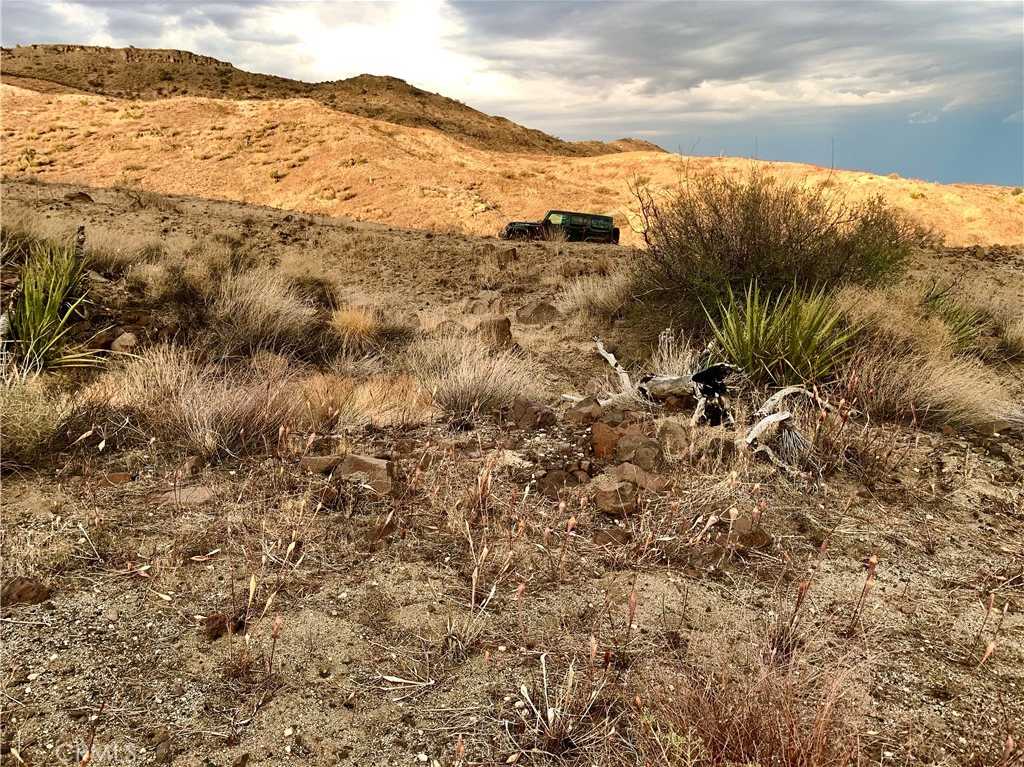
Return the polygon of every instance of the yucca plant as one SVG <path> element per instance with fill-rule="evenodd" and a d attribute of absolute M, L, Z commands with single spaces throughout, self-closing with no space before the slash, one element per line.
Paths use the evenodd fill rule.
<path fill-rule="evenodd" d="M 792 290 L 784 294 L 764 294 L 756 282 L 751 282 L 740 298 L 729 290 L 727 301 L 719 303 L 717 320 L 706 310 L 715 338 L 728 360 L 742 369 L 756 382 L 780 385 L 827 381 L 849 355 L 856 328 L 845 323 L 834 300 L 824 288 L 808 291 Z"/>
<path fill-rule="evenodd" d="M 40 372 L 50 368 L 94 365 L 100 359 L 95 351 L 73 348 L 68 338 L 76 311 L 85 298 L 82 286 L 83 260 L 72 245 L 52 242 L 37 242 L 32 244 L 28 258 L 22 271 L 18 292 L 6 317 L 5 342 L 17 366 L 23 373 Z"/>

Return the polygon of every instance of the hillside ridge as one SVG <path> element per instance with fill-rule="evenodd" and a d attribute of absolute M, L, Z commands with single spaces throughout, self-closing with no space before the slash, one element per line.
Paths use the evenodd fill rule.
<path fill-rule="evenodd" d="M 2 49 L 2 76 L 5 83 L 43 92 L 84 92 L 124 99 L 154 100 L 182 96 L 243 100 L 309 98 L 332 110 L 406 126 L 437 130 L 474 147 L 494 151 L 575 156 L 592 156 L 629 151 L 665 151 L 642 139 L 622 139 L 612 142 L 590 141 L 570 142 L 518 124 L 506 118 L 489 115 L 448 97 L 426 91 L 396 77 L 362 74 L 350 78 L 312 83 L 271 75 L 247 72 L 217 58 L 176 49 L 120 48 L 78 45 L 28 45 Z"/>

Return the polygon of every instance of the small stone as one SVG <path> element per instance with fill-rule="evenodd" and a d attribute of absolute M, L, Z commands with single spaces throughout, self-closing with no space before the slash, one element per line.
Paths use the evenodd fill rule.
<path fill-rule="evenodd" d="M 511 346 L 513 342 L 511 327 L 511 321 L 505 315 L 491 315 L 483 318 L 474 327 L 473 332 L 486 343 L 493 348 L 506 348 Z"/>
<path fill-rule="evenodd" d="M 511 410 L 512 419 L 518 427 L 525 429 L 544 428 L 557 424 L 557 416 L 552 409 L 542 404 L 523 398 L 518 398 L 513 404 Z"/>
<path fill-rule="evenodd" d="M 591 446 L 595 457 L 601 459 L 610 459 L 615 455 L 616 447 L 622 436 L 622 432 L 614 427 L 610 426 L 602 421 L 599 421 L 593 424 L 591 432 Z"/>
<path fill-rule="evenodd" d="M 611 516 L 625 516 L 636 510 L 637 504 L 637 487 L 631 483 L 619 480 L 609 475 L 603 475 L 592 482 L 592 499 L 596 507 L 602 512 Z"/>
<path fill-rule="evenodd" d="M 343 459 L 336 472 L 338 476 L 345 478 L 354 478 L 361 476 L 366 478 L 366 482 L 378 495 L 387 495 L 393 490 L 393 484 L 394 466 L 390 461 L 357 454 L 347 454 Z"/>
<path fill-rule="evenodd" d="M 653 471 L 662 460 L 662 454 L 661 447 L 657 440 L 647 436 L 632 434 L 626 434 L 616 443 L 615 459 L 620 462 L 630 462 L 638 466 L 645 471 Z"/>
<path fill-rule="evenodd" d="M 124 353 L 129 351 L 133 348 L 138 345 L 138 338 L 133 332 L 126 332 L 119 335 L 111 344 L 110 351 L 117 353 Z"/>
<path fill-rule="evenodd" d="M 156 747 L 155 752 L 155 762 L 158 764 L 167 764 L 171 763 L 173 754 L 169 740 L 161 741 Z"/>
<path fill-rule="evenodd" d="M 133 481 L 134 477 L 131 472 L 109 472 L 102 477 L 101 484 L 116 485 L 127 483 Z"/>
<path fill-rule="evenodd" d="M 544 497 L 554 500 L 558 500 L 565 488 L 577 485 L 578 481 L 574 476 L 562 470 L 551 470 L 537 481 L 537 491 Z"/>
<path fill-rule="evenodd" d="M 546 324 L 554 322 L 561 319 L 561 315 L 555 307 L 548 302 L 542 301 L 531 301 L 517 311 L 516 316 L 517 320 L 524 324 Z"/>
<path fill-rule="evenodd" d="M 583 424 L 590 424 L 600 419 L 603 413 L 603 408 L 597 400 L 591 397 L 588 397 L 576 403 L 567 409 L 565 413 L 565 419 L 571 422 Z"/>
<path fill-rule="evenodd" d="M 466 299 L 465 310 L 465 314 L 478 315 L 493 315 L 501 312 L 502 298 L 501 294 L 497 291 L 491 290 L 482 290 L 474 298 Z"/>
<path fill-rule="evenodd" d="M 194 486 L 173 489 L 164 493 L 160 496 L 161 505 L 172 504 L 186 506 L 195 506 L 207 504 L 215 499 L 216 495 L 211 488 L 204 486 Z"/>
<path fill-rule="evenodd" d="M 52 590 L 38 579 L 25 576 L 16 576 L 5 581 L 0 589 L 0 607 L 8 607 L 20 604 L 39 604 L 49 599 L 52 594 Z"/>
<path fill-rule="evenodd" d="M 619 546 L 623 546 L 629 544 L 633 538 L 630 531 L 615 527 L 597 530 L 592 534 L 592 539 L 595 544 L 602 546 L 606 545 Z"/>

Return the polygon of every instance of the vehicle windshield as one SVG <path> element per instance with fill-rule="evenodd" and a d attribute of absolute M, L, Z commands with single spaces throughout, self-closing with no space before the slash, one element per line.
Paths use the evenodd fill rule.
<path fill-rule="evenodd" d="M 546 215 L 545 221 L 552 224 L 559 225 L 564 224 L 564 214 L 551 212 Z"/>

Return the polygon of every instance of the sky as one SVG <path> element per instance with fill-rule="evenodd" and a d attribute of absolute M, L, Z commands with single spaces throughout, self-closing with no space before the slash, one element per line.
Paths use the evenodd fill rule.
<path fill-rule="evenodd" d="M 229 61 L 242 69 L 312 81 L 340 79 L 362 73 L 388 75 L 566 139 L 646 138 L 673 152 L 807 162 L 940 181 L 1024 185 L 1024 2 L 838 0 L 834 2 L 717 0 L 713 2 L 465 2 L 442 0 L 391 3 L 246 0 L 181 1 L 169 0 L 0 0 L 2 44 L 67 43 L 185 49 Z"/>

